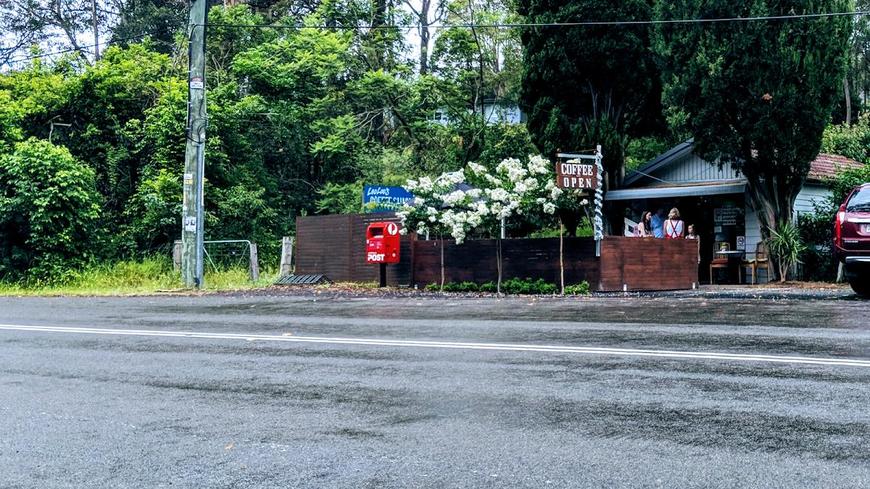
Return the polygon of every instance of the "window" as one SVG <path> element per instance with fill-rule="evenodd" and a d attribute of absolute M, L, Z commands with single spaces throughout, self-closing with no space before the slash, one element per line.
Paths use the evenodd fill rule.
<path fill-rule="evenodd" d="M 870 211 L 870 187 L 863 187 L 854 193 L 847 203 L 846 210 L 851 212 L 858 211 Z"/>

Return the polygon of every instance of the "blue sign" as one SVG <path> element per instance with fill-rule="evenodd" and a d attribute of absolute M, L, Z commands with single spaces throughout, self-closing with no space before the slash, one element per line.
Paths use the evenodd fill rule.
<path fill-rule="evenodd" d="M 363 191 L 363 204 L 365 213 L 370 213 L 396 211 L 400 210 L 406 203 L 412 206 L 414 197 L 412 194 L 402 187 L 370 185 L 365 185 Z"/>

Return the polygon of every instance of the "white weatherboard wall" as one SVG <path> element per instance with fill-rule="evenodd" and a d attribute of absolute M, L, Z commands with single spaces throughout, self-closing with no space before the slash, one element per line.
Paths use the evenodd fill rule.
<path fill-rule="evenodd" d="M 754 259 L 757 244 L 762 241 L 761 227 L 755 210 L 750 203 L 749 196 L 745 195 L 745 225 L 746 247 L 746 260 Z"/>
<path fill-rule="evenodd" d="M 722 180 L 731 180 L 740 178 L 739 173 L 728 166 L 726 166 L 721 169 L 715 164 L 709 162 L 693 154 L 688 154 L 672 164 L 655 172 L 655 176 L 667 182 L 681 183 L 686 182 L 700 182 Z"/>
<path fill-rule="evenodd" d="M 802 214 L 814 213 L 814 204 L 823 204 L 832 194 L 831 190 L 821 184 L 810 182 L 806 182 L 796 198 L 794 206 L 795 217 Z"/>

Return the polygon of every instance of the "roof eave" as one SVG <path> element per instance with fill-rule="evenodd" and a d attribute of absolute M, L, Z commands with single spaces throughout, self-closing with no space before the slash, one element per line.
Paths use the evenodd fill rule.
<path fill-rule="evenodd" d="M 694 139 L 689 139 L 675 146 L 669 150 L 643 165 L 637 169 L 630 175 L 625 178 L 623 183 L 623 187 L 631 185 L 635 183 L 652 172 L 668 165 L 672 163 L 681 157 L 692 152 L 694 145 Z"/>

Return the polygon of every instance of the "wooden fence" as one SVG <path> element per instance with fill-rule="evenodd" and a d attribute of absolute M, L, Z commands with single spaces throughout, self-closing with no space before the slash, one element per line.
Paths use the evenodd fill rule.
<path fill-rule="evenodd" d="M 587 280 L 593 290 L 606 291 L 637 290 L 663 290 L 692 289 L 698 282 L 698 242 L 694 240 L 672 240 L 620 237 L 613 236 L 601 241 L 601 258 L 595 257 L 595 242 L 590 238 L 564 238 L 565 283 L 572 284 Z M 393 213 L 361 215 L 310 216 L 297 218 L 296 274 L 323 274 L 333 281 L 368 282 L 377 280 L 378 266 L 365 263 L 365 231 L 369 223 L 379 221 L 398 221 Z M 538 239 L 502 239 L 503 279 L 516 278 L 542 279 L 555 284 L 559 284 L 559 238 Z M 452 240 L 443 240 L 446 282 L 470 281 L 482 283 L 497 280 L 497 240 L 470 240 L 458 245 Z M 418 240 L 403 235 L 401 243 L 401 263 L 387 266 L 387 281 L 388 285 L 421 286 L 440 282 L 442 240 Z"/>
<path fill-rule="evenodd" d="M 623 290 L 623 285 L 628 290 L 674 290 L 694 288 L 699 283 L 698 274 L 699 240 L 672 240 L 652 238 L 614 237 L 605 237 L 601 244 L 601 258 L 600 279 L 598 290 L 605 291 L 614 291 Z"/>
<path fill-rule="evenodd" d="M 365 233 L 369 223 L 382 221 L 389 222 L 399 222 L 394 213 L 361 214 L 310 216 L 297 218 L 296 255 L 296 274 L 323 274 L 332 281 L 369 282 L 378 280 L 378 266 L 366 263 L 365 258 Z M 400 257 L 402 262 L 387 267 L 387 284 L 393 286 L 411 284 L 412 243 L 411 236 L 402 236 L 401 241 Z"/>
<path fill-rule="evenodd" d="M 560 283 L 559 250 L 559 238 L 544 238 L 540 239 L 502 239 L 503 279 L 516 278 L 542 279 L 555 284 Z M 471 240 L 458 245 L 453 240 L 444 240 L 445 282 L 468 281 L 482 283 L 497 280 L 497 240 Z M 594 285 L 598 279 L 599 260 L 595 255 L 595 242 L 590 238 L 564 238 L 565 284 L 574 284 L 585 280 Z M 441 282 L 441 240 L 413 241 L 414 256 L 413 271 L 413 282 L 419 286 Z"/>

